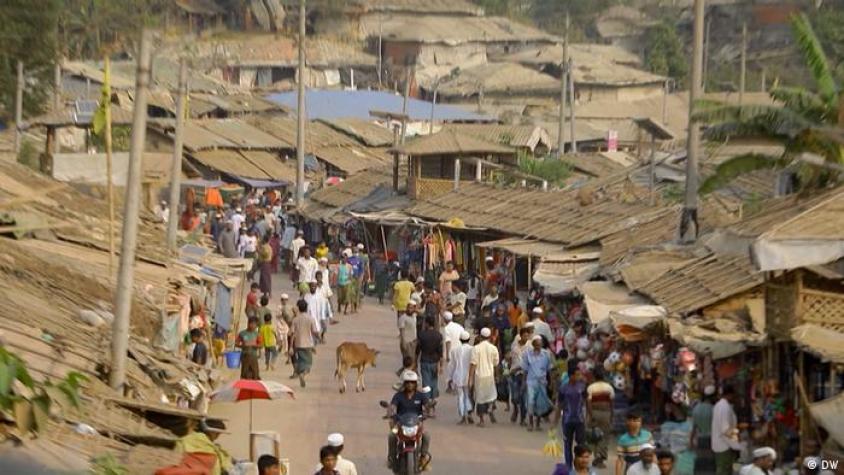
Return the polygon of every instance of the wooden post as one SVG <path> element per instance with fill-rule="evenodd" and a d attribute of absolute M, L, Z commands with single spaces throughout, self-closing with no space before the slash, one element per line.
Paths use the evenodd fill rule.
<path fill-rule="evenodd" d="M 668 110 L 667 104 L 669 92 L 669 83 L 670 79 L 668 79 L 664 82 L 663 89 L 662 115 L 662 122 L 664 125 L 667 124 L 668 120 L 667 116 Z"/>
<path fill-rule="evenodd" d="M 382 50 L 382 44 L 383 28 L 382 19 L 379 14 L 379 22 L 378 45 L 378 58 L 377 69 L 379 89 L 381 89 L 382 85 L 382 71 L 383 67 Z"/>
<path fill-rule="evenodd" d="M 296 207 L 300 210 L 304 203 L 305 149 L 305 123 L 306 119 L 305 100 L 305 68 L 306 15 L 305 0 L 299 0 L 298 37 L 298 64 L 297 105 L 297 145 L 296 192 Z"/>
<path fill-rule="evenodd" d="M 575 129 L 575 88 L 573 72 L 573 62 L 572 58 L 569 58 L 568 69 L 567 67 L 568 73 L 569 99 L 569 115 L 570 137 L 570 153 L 577 154 L 577 143 Z"/>
<path fill-rule="evenodd" d="M 435 107 L 437 102 L 438 88 L 439 82 L 437 82 L 433 94 L 430 113 L 429 130 L 429 134 L 433 134 L 434 124 L 435 111 Z"/>
<path fill-rule="evenodd" d="M 745 21 L 742 26 L 742 36 L 741 53 L 740 68 L 739 91 L 739 96 L 738 103 L 740 107 L 744 105 L 743 101 L 744 97 L 746 82 L 746 69 L 747 47 L 747 25 Z"/>
<path fill-rule="evenodd" d="M 107 102 L 104 109 L 105 115 L 105 142 L 107 186 L 107 199 L 109 210 L 109 224 L 108 228 L 109 232 L 108 242 L 109 246 L 109 253 L 108 276 L 109 280 L 113 279 L 114 275 L 115 247 L 115 202 L 114 197 L 113 174 L 112 139 L 112 122 L 110 102 L 110 97 L 108 102 Z M 104 69 L 106 76 L 110 78 L 110 58 L 106 55 L 104 59 Z"/>
<path fill-rule="evenodd" d="M 401 133 L 399 138 L 401 144 L 404 144 L 406 134 L 407 122 L 407 118 L 408 104 L 411 85 L 411 64 L 406 65 L 405 85 L 403 99 L 402 109 L 402 113 L 403 117 L 401 121 Z"/>
<path fill-rule="evenodd" d="M 187 91 L 187 63 L 185 58 L 181 58 L 180 63 L 175 126 L 174 147 L 171 166 L 170 197 L 169 202 L 170 207 L 167 228 L 167 242 L 168 250 L 172 253 L 177 252 L 177 228 L 180 205 L 181 189 L 181 175 L 183 148 L 183 136 L 186 111 Z"/>
<path fill-rule="evenodd" d="M 24 77 L 23 62 L 20 60 L 17 61 L 17 79 L 15 101 L 15 130 L 14 149 L 16 155 L 20 152 L 22 139 L 22 113 L 23 101 Z"/>
<path fill-rule="evenodd" d="M 568 37 L 570 22 L 569 12 L 566 13 L 563 47 L 563 55 L 561 64 L 560 93 L 560 104 L 558 130 L 558 158 L 563 157 L 565 141 L 564 136 L 564 129 L 567 87 L 568 49 Z"/>
<path fill-rule="evenodd" d="M 701 81 L 701 92 L 705 92 L 708 72 L 709 51 L 710 45 L 710 38 L 711 20 L 707 19 L 705 23 L 705 30 L 703 44 L 703 53 Z"/>
<path fill-rule="evenodd" d="M 483 160 L 479 159 L 476 161 L 475 172 L 475 179 L 478 183 L 482 181 L 482 161 Z"/>
<path fill-rule="evenodd" d="M 400 154 L 397 152 L 393 152 L 393 188 L 394 192 L 398 193 L 399 187 L 399 180 Z M 393 147 L 396 148 L 400 145 L 399 133 L 399 127 L 393 127 Z"/>
<path fill-rule="evenodd" d="M 762 93 L 767 91 L 767 69 L 763 67 L 761 70 L 761 76 L 760 85 Z"/>
<path fill-rule="evenodd" d="M 529 293 L 532 286 L 533 281 L 532 280 L 532 255 L 528 253 L 527 258 L 527 271 L 528 291 Z"/>
<path fill-rule="evenodd" d="M 59 59 L 56 64 L 54 68 L 54 98 L 53 96 L 54 102 L 53 106 L 55 111 L 60 111 L 62 104 L 62 78 L 61 59 Z"/>
<path fill-rule="evenodd" d="M 132 306 L 134 265 L 139 217 L 140 191 L 142 168 L 142 156 L 144 147 L 147 117 L 147 90 L 150 72 L 150 52 L 152 36 L 150 30 L 143 30 L 137 66 L 131 142 L 123 219 L 123 230 L 117 288 L 114 309 L 115 317 L 112 328 L 112 361 L 109 384 L 113 389 L 122 391 L 125 382 L 126 364 L 129 338 L 130 320 L 130 311 Z"/>
<path fill-rule="evenodd" d="M 650 202 L 651 206 L 655 205 L 656 198 L 655 189 L 655 183 L 656 179 L 655 175 L 656 155 L 656 146 L 655 135 L 651 133 L 650 150 L 649 177 L 649 182 Z"/>

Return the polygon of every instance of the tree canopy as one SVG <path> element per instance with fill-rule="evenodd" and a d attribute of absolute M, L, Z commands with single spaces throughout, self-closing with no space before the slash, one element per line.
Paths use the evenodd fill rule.
<path fill-rule="evenodd" d="M 677 33 L 675 26 L 670 21 L 663 21 L 647 29 L 644 40 L 644 61 L 647 68 L 653 73 L 671 77 L 681 83 L 685 82 L 688 69 L 688 59 L 684 52 L 683 44 Z"/>

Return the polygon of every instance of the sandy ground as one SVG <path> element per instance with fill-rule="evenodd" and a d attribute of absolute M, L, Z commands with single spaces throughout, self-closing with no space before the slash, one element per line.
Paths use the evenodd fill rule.
<path fill-rule="evenodd" d="M 262 373 L 262 377 L 291 385 L 296 391 L 296 400 L 255 401 L 253 411 L 253 431 L 278 431 L 281 437 L 282 456 L 291 459 L 291 475 L 311 475 L 318 461 L 318 452 L 328 433 L 340 432 L 345 435 L 346 447 L 343 455 L 357 464 L 359 474 L 391 474 L 386 467 L 386 449 L 387 423 L 381 419 L 384 413 L 377 402 L 392 397 L 391 385 L 396 381 L 395 371 L 401 363 L 394 314 L 388 304 L 380 305 L 370 297 L 357 315 L 341 316 L 341 322 L 330 327 L 326 344 L 318 347 L 313 369 L 304 389 L 299 388 L 298 382 L 288 379 L 293 369 L 281 361 L 274 372 Z M 457 426 L 456 397 L 444 393 L 444 382 L 440 380 L 441 395 L 437 418 L 426 421 L 426 429 L 432 436 L 432 473 L 476 475 L 550 474 L 556 461 L 542 455 L 542 448 L 546 441 L 546 432 L 531 433 L 509 422 L 509 413 L 498 410 L 499 423 L 485 428 Z M 366 392 L 355 393 L 354 378 L 349 376 L 350 392 L 340 395 L 338 383 L 334 378 L 336 346 L 344 341 L 363 342 L 380 351 L 376 368 L 368 368 L 366 374 Z M 229 434 L 221 437 L 220 442 L 237 458 L 248 458 L 249 403 L 211 405 L 211 413 L 228 419 Z M 275 276 L 274 295 L 292 291 L 290 282 Z M 230 370 L 231 377 L 236 378 L 238 373 Z"/>

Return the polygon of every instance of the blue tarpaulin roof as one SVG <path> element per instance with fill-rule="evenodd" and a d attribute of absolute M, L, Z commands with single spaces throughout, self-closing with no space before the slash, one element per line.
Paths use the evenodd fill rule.
<path fill-rule="evenodd" d="M 398 113 L 402 111 L 403 97 L 394 93 L 379 91 L 357 90 L 346 91 L 340 90 L 319 90 L 313 89 L 306 92 L 306 108 L 309 120 L 325 119 L 354 118 L 371 120 L 370 111 L 374 110 Z M 476 113 L 455 105 L 437 104 L 435 108 L 434 121 L 477 121 L 486 122 L 495 121 L 492 117 Z M 408 115 L 412 121 L 430 121 L 431 103 L 411 98 L 408 102 Z M 266 99 L 296 110 L 297 106 L 297 94 L 293 92 L 269 94 Z"/>

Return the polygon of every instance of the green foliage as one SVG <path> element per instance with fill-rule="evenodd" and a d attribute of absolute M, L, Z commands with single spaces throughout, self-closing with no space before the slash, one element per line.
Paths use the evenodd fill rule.
<path fill-rule="evenodd" d="M 17 78 L 17 60 L 23 61 L 26 80 L 23 105 L 25 117 L 41 113 L 52 89 L 53 66 L 56 61 L 58 47 L 56 34 L 58 17 L 60 13 L 60 4 L 58 0 L 1 0 L 0 5 L 0 25 L 2 25 L 0 47 L 0 122 L 9 121 L 14 117 L 15 97 Z"/>
<path fill-rule="evenodd" d="M 824 131 L 838 126 L 840 90 L 831 71 L 823 49 L 806 16 L 801 14 L 793 17 L 792 24 L 794 35 L 807 67 L 817 86 L 817 92 L 798 88 L 776 87 L 770 94 L 779 103 L 771 106 L 730 106 L 698 103 L 694 120 L 710 124 L 703 136 L 708 139 L 721 142 L 733 139 L 765 139 L 780 143 L 785 150 L 779 157 L 751 153 L 734 157 L 719 165 L 715 173 L 702 184 L 700 191 L 704 193 L 717 189 L 739 175 L 761 169 L 786 166 L 805 153 L 817 154 L 827 163 L 844 164 L 844 148 Z M 798 174 L 801 188 L 818 187 L 838 179 L 838 173 L 827 167 L 799 162 Z"/>
<path fill-rule="evenodd" d="M 87 380 L 86 376 L 76 372 L 69 373 L 66 378 L 56 383 L 49 381 L 38 383 L 31 377 L 23 361 L 0 345 L 0 417 L 14 421 L 19 431 L 24 434 L 31 432 L 37 433 L 46 428 L 52 409 L 68 411 L 80 408 L 79 390 L 81 383 Z"/>
<path fill-rule="evenodd" d="M 670 203 L 679 203 L 683 201 L 685 193 L 684 185 L 675 183 L 663 187 L 662 191 L 661 193 L 664 201 Z"/>
<path fill-rule="evenodd" d="M 546 180 L 550 186 L 562 186 L 571 173 L 571 166 L 567 163 L 552 157 L 536 158 L 526 155 L 520 153 L 519 162 L 519 172 Z"/>
<path fill-rule="evenodd" d="M 837 8 L 831 7 L 818 10 L 812 18 L 815 32 L 827 55 L 830 66 L 839 80 L 844 80 L 844 9 Z"/>
<path fill-rule="evenodd" d="M 31 141 L 27 140 L 23 140 L 17 158 L 18 163 L 37 170 L 39 166 L 38 159 L 39 152 L 37 146 Z"/>
<path fill-rule="evenodd" d="M 670 21 L 663 21 L 651 27 L 646 31 L 644 39 L 645 46 L 644 57 L 646 67 L 653 73 L 671 77 L 681 83 L 685 81 L 688 73 L 688 60 L 684 52 L 682 41 L 677 34 L 676 29 Z"/>
<path fill-rule="evenodd" d="M 131 126 L 114 126 L 112 129 L 112 150 L 115 152 L 125 152 L 129 151 L 131 140 Z M 105 133 L 97 135 L 92 133 L 91 137 L 91 143 L 99 150 L 105 150 Z"/>
<path fill-rule="evenodd" d="M 129 471 L 117 461 L 111 453 L 109 453 L 96 457 L 93 461 L 93 468 L 92 473 L 95 475 L 128 475 Z"/>

